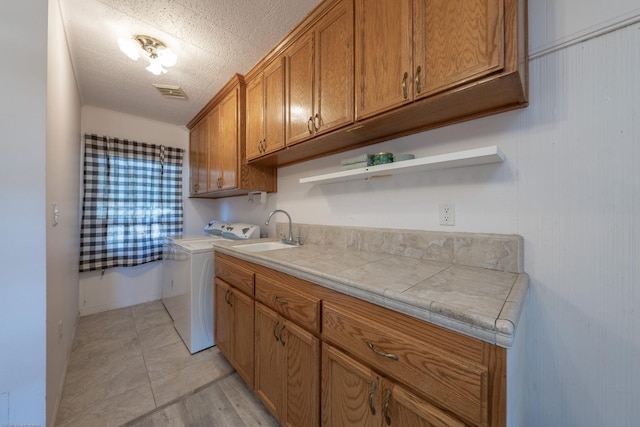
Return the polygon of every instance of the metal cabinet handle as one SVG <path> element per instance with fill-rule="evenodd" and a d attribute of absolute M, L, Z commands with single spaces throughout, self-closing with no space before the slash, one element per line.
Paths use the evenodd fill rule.
<path fill-rule="evenodd" d="M 390 399 L 392 394 L 390 389 L 387 389 L 384 401 L 383 409 L 384 413 L 384 417 L 387 425 L 391 425 L 391 419 L 389 415 L 389 413 Z"/>
<path fill-rule="evenodd" d="M 260 154 L 264 153 L 263 152 L 262 144 L 262 140 L 261 140 L 257 143 L 257 147 Z"/>
<path fill-rule="evenodd" d="M 281 297 L 276 296 L 275 299 L 276 302 L 280 304 L 284 305 L 288 304 L 288 301 L 280 298 Z"/>
<path fill-rule="evenodd" d="M 400 359 L 399 358 L 396 354 L 388 353 L 385 352 L 376 348 L 373 344 L 367 341 L 366 342 L 366 343 L 370 350 L 374 352 L 376 354 L 383 357 L 393 360 L 397 361 Z"/>
<path fill-rule="evenodd" d="M 195 183 L 197 184 L 194 184 L 193 189 L 195 193 L 196 191 L 196 194 L 199 190 L 199 184 Z"/>
<path fill-rule="evenodd" d="M 287 326 L 283 323 L 279 333 L 279 338 L 282 345 L 284 346 L 286 343 L 282 335 L 285 330 L 285 326 Z"/>
<path fill-rule="evenodd" d="M 374 381 L 371 384 L 371 388 L 368 399 L 370 411 L 372 415 L 376 415 L 376 411 L 374 405 L 374 394 L 377 387 L 377 383 L 378 382 Z"/>
<path fill-rule="evenodd" d="M 316 113 L 314 117 L 313 123 L 315 131 L 317 132 L 319 130 L 320 124 L 319 115 Z"/>
<path fill-rule="evenodd" d="M 308 130 L 310 135 L 313 134 L 313 117 L 310 117 L 308 120 Z"/>
<path fill-rule="evenodd" d="M 407 85 L 408 73 L 409 72 L 405 72 L 403 77 L 402 84 L 403 95 L 404 99 L 408 99 Z"/>
<path fill-rule="evenodd" d="M 227 304 L 232 306 L 232 304 L 230 300 L 231 292 L 229 289 L 227 289 L 225 295 L 225 300 Z"/>
<path fill-rule="evenodd" d="M 278 320 L 275 324 L 273 330 L 273 334 L 277 342 L 278 340 L 279 342 L 279 336 L 277 334 L 277 329 L 280 322 L 280 320 Z"/>
<path fill-rule="evenodd" d="M 421 92 L 421 82 L 420 80 L 421 66 L 418 66 L 416 70 L 416 76 L 415 78 L 416 90 L 419 95 Z"/>

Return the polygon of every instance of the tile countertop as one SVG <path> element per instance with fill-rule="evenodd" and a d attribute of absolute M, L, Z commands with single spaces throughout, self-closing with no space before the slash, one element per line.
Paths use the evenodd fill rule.
<path fill-rule="evenodd" d="M 239 249 L 243 245 L 257 242 L 216 241 L 214 250 L 273 269 L 452 330 L 507 348 L 512 346 L 520 315 L 526 298 L 529 278 L 522 270 L 522 237 L 513 235 L 429 232 L 398 230 L 357 228 L 313 226 L 299 224 L 299 235 L 310 239 L 302 246 L 259 252 L 250 252 Z M 275 239 L 263 239 L 260 241 L 278 241 Z"/>

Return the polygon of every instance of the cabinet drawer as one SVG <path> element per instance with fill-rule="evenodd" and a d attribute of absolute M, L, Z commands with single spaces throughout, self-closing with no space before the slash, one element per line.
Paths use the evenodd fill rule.
<path fill-rule="evenodd" d="M 254 274 L 253 272 L 222 257 L 216 255 L 215 262 L 215 276 L 219 278 L 248 295 L 253 296 L 254 292 Z"/>
<path fill-rule="evenodd" d="M 383 308 L 377 307 L 368 312 L 329 302 L 324 302 L 322 310 L 322 333 L 323 337 L 388 376 L 392 377 L 418 392 L 439 406 L 452 412 L 470 424 L 478 426 L 488 426 L 488 370 L 486 366 L 460 357 L 442 350 L 439 346 L 433 345 L 425 337 L 400 328 L 395 319 L 400 315 Z"/>
<path fill-rule="evenodd" d="M 280 282 L 257 274 L 256 279 L 255 295 L 256 299 L 285 317 L 297 324 L 312 331 L 320 333 L 320 300 L 318 297 L 311 295 Z"/>

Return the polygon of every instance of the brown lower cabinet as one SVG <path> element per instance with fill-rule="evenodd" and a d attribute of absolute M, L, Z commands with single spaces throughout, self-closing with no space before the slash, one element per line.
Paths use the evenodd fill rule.
<path fill-rule="evenodd" d="M 230 362 L 244 381 L 253 388 L 254 381 L 254 299 L 221 280 L 216 278 L 215 282 L 214 303 L 215 310 L 214 329 L 216 344 L 222 353 Z"/>
<path fill-rule="evenodd" d="M 320 340 L 312 334 L 279 316 L 276 312 L 257 302 L 255 308 L 255 379 L 254 390 L 265 405 L 281 422 L 283 426 L 298 427 L 313 427 L 318 425 L 319 413 Z"/>
<path fill-rule="evenodd" d="M 323 343 L 322 354 L 322 426 L 372 427 L 393 426 L 418 427 L 463 427 L 464 423 L 454 418 L 381 375 L 332 346 Z"/>
<path fill-rule="evenodd" d="M 283 426 L 300 427 L 350 427 L 357 426 L 450 427 L 455 426 L 506 427 L 506 353 L 505 349 L 340 293 L 271 269 L 217 252 L 215 264 L 215 338 L 220 350 Z"/>

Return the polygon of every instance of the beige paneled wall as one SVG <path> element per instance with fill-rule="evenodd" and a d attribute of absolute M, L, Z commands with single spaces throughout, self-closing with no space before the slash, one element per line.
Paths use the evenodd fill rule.
<path fill-rule="evenodd" d="M 3 200 L 0 212 L 0 279 L 0 372 L 0 425 L 19 424 L 45 425 L 46 421 L 46 269 L 46 172 L 47 128 L 46 118 L 47 98 L 47 2 L 32 0 L 16 2 L 0 1 L 0 80 L 5 82 L 0 102 L 0 194 Z"/>
<path fill-rule="evenodd" d="M 78 227 L 80 159 L 80 99 L 69 55 L 61 17 L 57 1 L 52 0 L 49 10 L 47 96 L 47 138 L 46 197 L 47 291 L 47 370 L 46 375 L 47 419 L 52 425 L 61 392 L 78 316 L 78 263 L 79 231 Z M 58 223 L 54 226 L 54 216 L 52 206 L 59 206 Z"/>

